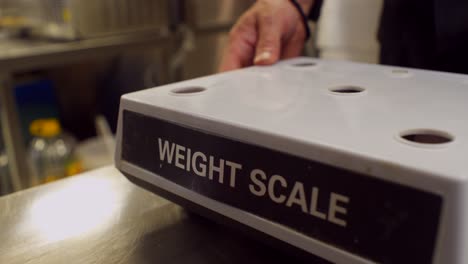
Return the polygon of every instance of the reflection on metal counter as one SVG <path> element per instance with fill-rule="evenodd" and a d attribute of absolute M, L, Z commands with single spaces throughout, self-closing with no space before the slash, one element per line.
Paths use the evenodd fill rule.
<path fill-rule="evenodd" d="M 18 264 L 29 263 L 59 264 L 64 263 L 217 263 L 284 263 L 288 256 L 252 241 L 229 230 L 197 216 L 188 213 L 178 206 L 164 199 L 136 187 L 130 183 L 115 168 L 107 167 L 95 171 L 13 194 L 0 198 L 0 263 Z"/>

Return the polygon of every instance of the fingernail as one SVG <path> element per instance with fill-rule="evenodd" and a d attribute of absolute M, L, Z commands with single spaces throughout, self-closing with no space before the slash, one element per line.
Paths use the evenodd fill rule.
<path fill-rule="evenodd" d="M 271 52 L 267 51 L 265 51 L 261 53 L 256 56 L 254 60 L 254 63 L 256 63 L 264 61 L 269 60 L 271 56 Z"/>

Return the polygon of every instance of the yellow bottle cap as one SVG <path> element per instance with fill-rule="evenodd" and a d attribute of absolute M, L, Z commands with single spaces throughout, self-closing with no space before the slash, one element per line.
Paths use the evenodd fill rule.
<path fill-rule="evenodd" d="M 53 118 L 49 118 L 51 119 L 38 119 L 32 122 L 29 129 L 31 134 L 34 136 L 45 137 L 52 137 L 56 136 L 61 133 L 61 128 L 59 123 L 57 119 Z"/>

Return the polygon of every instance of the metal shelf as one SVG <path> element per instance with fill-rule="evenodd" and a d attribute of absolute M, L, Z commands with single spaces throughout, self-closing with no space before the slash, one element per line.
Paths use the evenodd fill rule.
<path fill-rule="evenodd" d="M 65 42 L 51 42 L 36 40 L 26 40 L 4 39 L 0 41 L 0 120 L 2 123 L 2 131 L 6 146 L 6 150 L 9 160 L 10 173 L 12 178 L 13 187 L 16 191 L 29 187 L 31 174 L 26 159 L 25 145 L 22 139 L 18 114 L 13 94 L 12 75 L 15 72 L 52 67 L 52 66 L 63 65 L 95 58 L 115 55 L 130 49 L 148 48 L 163 44 L 171 36 L 169 30 L 162 30 L 158 31 L 144 31 L 120 35 L 102 37 L 84 40 Z"/>

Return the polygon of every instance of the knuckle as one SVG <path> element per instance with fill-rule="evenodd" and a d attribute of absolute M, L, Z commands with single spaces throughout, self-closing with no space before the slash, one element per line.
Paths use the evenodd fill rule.
<path fill-rule="evenodd" d="M 263 38 L 261 42 L 260 40 L 259 47 L 262 49 L 266 49 L 270 50 L 274 48 L 276 44 L 274 40 L 270 38 Z"/>
<path fill-rule="evenodd" d="M 272 14 L 268 13 L 262 13 L 264 14 L 260 14 L 259 19 L 260 17 L 260 24 L 261 22 L 263 26 L 273 26 L 274 22 L 274 16 Z"/>
<path fill-rule="evenodd" d="M 251 30 L 252 30 L 252 27 L 255 27 L 255 22 L 252 17 L 248 12 L 241 17 L 231 29 L 229 32 L 228 37 L 229 35 L 229 40 L 232 41 L 237 39 Z"/>

